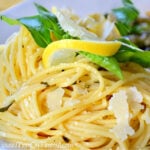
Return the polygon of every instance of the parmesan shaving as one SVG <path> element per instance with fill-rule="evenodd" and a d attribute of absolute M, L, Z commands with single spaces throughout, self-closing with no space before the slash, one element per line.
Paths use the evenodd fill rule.
<path fill-rule="evenodd" d="M 47 98 L 47 103 L 49 110 L 53 111 L 60 108 L 62 104 L 62 100 L 64 93 L 64 89 L 60 88 L 57 88 L 57 89 L 48 93 Z"/>
<path fill-rule="evenodd" d="M 138 91 L 136 87 L 131 87 L 127 89 L 126 92 L 127 93 L 129 106 L 133 114 L 137 114 L 140 110 L 144 109 L 144 107 L 145 106 L 141 105 L 142 100 L 143 102 L 143 97 L 141 93 Z"/>
<path fill-rule="evenodd" d="M 113 111 L 115 116 L 117 120 L 117 124 L 112 130 L 111 128 L 111 132 L 112 132 L 119 138 L 123 141 L 126 140 L 128 135 L 133 135 L 135 133 L 133 128 L 131 127 L 130 127 L 129 123 L 129 119 L 130 115 L 129 110 L 127 99 L 127 95 L 125 91 L 121 90 L 117 93 L 113 94 L 112 98 L 110 100 L 108 109 Z"/>
<path fill-rule="evenodd" d="M 127 135 L 133 135 L 135 132 L 131 126 L 130 128 L 129 122 L 133 115 L 137 114 L 140 110 L 144 109 L 144 106 L 140 103 L 143 101 L 143 97 L 141 93 L 138 91 L 136 87 L 131 87 L 129 88 L 124 90 L 120 90 L 119 92 L 113 94 L 112 98 L 110 100 L 108 109 L 114 112 L 114 114 L 117 120 L 117 125 L 112 129 L 111 130 L 115 135 L 123 141 L 127 139 Z M 146 110 L 149 112 L 145 112 L 145 116 L 142 117 L 146 120 L 146 122 L 150 123 L 150 117 L 147 115 L 149 114 L 150 110 Z"/>
<path fill-rule="evenodd" d="M 85 18 L 80 20 L 79 24 L 84 27 L 88 29 L 90 31 L 94 33 L 102 40 L 112 40 L 116 39 L 120 37 L 120 34 L 114 23 L 115 22 L 109 19 L 106 19 L 104 15 L 102 14 L 92 14 L 90 15 Z"/>
<path fill-rule="evenodd" d="M 59 21 L 60 25 L 63 29 L 64 31 L 69 32 L 70 35 L 76 37 L 78 37 L 84 40 L 98 40 L 98 41 L 100 40 L 97 35 L 87 30 L 83 27 L 82 27 L 75 22 L 75 21 L 70 18 L 68 18 L 68 16 L 61 11 L 59 10 L 55 10 L 55 14 L 57 17 Z"/>
<path fill-rule="evenodd" d="M 81 102 L 79 101 L 81 100 L 75 99 L 71 99 L 71 98 L 67 100 L 66 100 L 64 104 L 64 106 L 73 106 Z"/>
<path fill-rule="evenodd" d="M 86 88 L 85 89 L 85 84 L 84 87 L 80 87 L 80 86 L 73 85 L 73 90 L 75 94 L 76 96 L 76 94 L 81 95 L 87 94 L 88 92 Z"/>

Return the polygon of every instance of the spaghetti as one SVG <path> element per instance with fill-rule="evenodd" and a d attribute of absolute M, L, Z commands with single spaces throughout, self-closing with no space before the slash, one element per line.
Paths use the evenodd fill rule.
<path fill-rule="evenodd" d="M 13 103 L 6 112 L 0 112 L 0 137 L 6 141 L 19 144 L 22 147 L 33 149 L 81 149 L 85 150 L 92 149 L 100 149 L 104 150 L 115 149 L 127 150 L 130 149 L 134 150 L 147 148 L 150 142 L 150 73 L 138 65 L 133 63 L 120 64 L 125 80 L 120 80 L 114 75 L 106 70 L 100 69 L 86 58 L 77 59 L 77 62 L 68 63 L 64 63 L 45 69 L 42 64 L 42 55 L 44 48 L 38 47 L 25 27 L 21 27 L 20 31 L 9 38 L 7 42 L 1 47 L 0 58 L 0 106 L 6 106 L 12 102 Z M 142 102 L 134 102 L 142 107 L 136 109 L 136 111 L 132 111 L 130 103 L 128 103 L 130 117 L 128 119 L 130 128 L 134 131 L 132 135 L 128 134 L 126 138 L 122 140 L 113 130 L 117 125 L 118 121 L 113 110 L 109 109 L 110 103 L 113 99 L 114 95 L 121 91 L 127 91 L 130 87 L 134 87 L 142 96 Z M 117 107 L 123 108 L 119 102 Z M 120 97 L 120 101 L 122 101 L 122 97 Z"/>

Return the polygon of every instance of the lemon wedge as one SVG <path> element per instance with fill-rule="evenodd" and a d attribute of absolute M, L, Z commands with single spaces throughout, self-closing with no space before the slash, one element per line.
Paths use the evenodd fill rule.
<path fill-rule="evenodd" d="M 65 39 L 61 40 L 55 41 L 48 45 L 45 49 L 42 56 L 42 61 L 45 68 L 49 67 L 52 60 L 51 61 L 53 54 L 59 52 L 57 51 L 63 50 L 65 54 L 65 50 L 71 50 L 84 51 L 99 55 L 104 56 L 111 56 L 115 54 L 117 52 L 121 45 L 121 43 L 117 41 L 88 41 L 72 39 Z M 67 51 L 66 52 L 67 54 Z"/>

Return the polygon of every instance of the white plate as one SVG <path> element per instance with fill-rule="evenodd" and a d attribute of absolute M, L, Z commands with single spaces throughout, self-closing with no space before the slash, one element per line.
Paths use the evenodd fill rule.
<path fill-rule="evenodd" d="M 117 7 L 121 5 L 121 0 L 74 0 L 76 1 L 70 0 L 26 0 L 22 3 L 20 3 L 16 6 L 11 8 L 6 11 L 2 12 L 2 14 L 6 15 L 9 17 L 15 18 L 33 15 L 36 14 L 36 10 L 33 3 L 34 2 L 38 3 L 44 6 L 49 9 L 53 6 L 60 8 L 68 7 L 73 9 L 76 13 L 82 16 L 85 15 L 95 12 L 102 12 L 100 13 L 110 12 L 111 10 L 111 8 L 113 8 Z M 13 32 L 18 30 L 18 27 L 16 26 L 10 26 L 0 20 L 0 44 L 4 43 L 5 41 Z M 143 1 L 137 0 L 133 0 L 133 1 L 135 5 L 140 11 L 143 16 L 145 12 L 145 11 L 150 10 L 150 4 L 149 0 L 141 0 Z"/>

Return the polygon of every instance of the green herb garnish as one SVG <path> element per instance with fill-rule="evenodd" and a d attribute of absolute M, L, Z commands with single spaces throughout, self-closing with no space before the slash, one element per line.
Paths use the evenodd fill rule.
<path fill-rule="evenodd" d="M 79 54 L 84 55 L 86 57 L 92 62 L 102 67 L 111 72 L 121 79 L 123 79 L 122 71 L 121 70 L 117 61 L 115 57 L 111 56 L 111 57 L 100 56 L 95 54 L 93 54 L 86 52 L 80 51 Z"/>
<path fill-rule="evenodd" d="M 36 3 L 35 4 L 36 8 L 38 12 L 38 15 L 27 17 L 20 18 L 16 19 L 12 19 L 5 16 L 1 16 L 0 19 L 10 24 L 11 25 L 23 25 L 29 30 L 35 41 L 40 47 L 46 47 L 50 42 L 51 44 L 52 40 L 50 34 L 51 33 L 55 36 L 57 40 L 64 39 L 72 39 L 76 38 L 79 39 L 78 37 L 74 37 L 69 34 L 69 33 L 64 31 L 60 25 L 56 16 L 51 12 L 42 6 Z M 80 52 L 76 54 L 84 55 L 83 56 L 88 58 L 92 62 L 102 67 L 116 75 L 119 79 L 123 79 L 122 71 L 121 70 L 119 66 L 119 62 L 134 62 L 139 64 L 144 67 L 150 67 L 150 51 L 143 51 L 130 41 L 124 38 L 119 39 L 119 41 L 123 43 L 119 50 L 116 54 L 110 57 L 106 57 L 97 55 L 91 53 L 85 52 L 80 51 Z M 122 35 L 128 35 L 128 34 L 133 32 L 134 28 L 132 28 L 133 23 L 137 18 L 139 14 L 138 10 L 134 7 L 133 3 L 129 0 L 122 0 L 123 2 L 123 7 L 117 8 L 112 10 L 114 15 L 116 16 L 117 22 L 116 20 L 116 25 L 119 31 Z"/>
<path fill-rule="evenodd" d="M 122 43 L 122 45 L 120 49 L 114 56 L 117 60 L 119 62 L 134 62 L 141 65 L 142 66 L 146 68 L 150 67 L 150 51 L 144 51 L 140 49 L 130 41 L 124 38 L 120 39 L 120 40 Z"/>
<path fill-rule="evenodd" d="M 64 31 L 63 30 L 60 26 L 56 16 L 52 13 L 42 6 L 36 3 L 35 4 L 36 8 L 39 14 L 34 16 L 26 17 L 15 19 L 10 18 L 2 15 L 0 19 L 6 22 L 11 25 L 18 25 L 22 24 L 23 25 L 29 30 L 33 37 L 36 43 L 41 47 L 45 48 L 48 44 L 52 42 L 52 40 L 50 34 L 51 33 L 55 34 L 54 35 L 58 40 L 68 38 L 66 39 L 73 38 L 71 39 L 76 38 L 71 36 L 66 32 Z"/>
<path fill-rule="evenodd" d="M 114 9 L 112 10 L 114 15 L 115 15 L 116 19 L 117 19 L 116 24 L 117 27 L 121 34 L 122 35 L 127 35 L 132 32 L 132 28 L 133 30 L 132 26 L 133 22 L 137 19 L 139 15 L 139 11 L 135 8 L 131 0 L 122 0 L 124 6 L 119 8 Z"/>
<path fill-rule="evenodd" d="M 13 100 L 9 105 L 4 107 L 0 108 L 0 112 L 4 112 L 7 111 L 14 102 Z"/>

